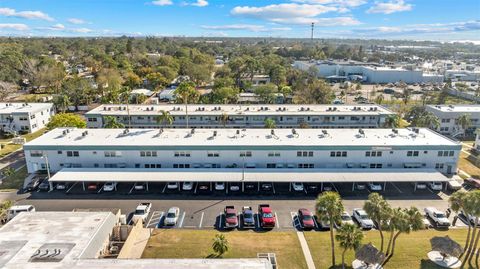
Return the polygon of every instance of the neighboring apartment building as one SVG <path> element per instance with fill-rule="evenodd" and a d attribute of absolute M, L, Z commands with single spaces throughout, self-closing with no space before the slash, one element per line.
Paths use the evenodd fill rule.
<path fill-rule="evenodd" d="M 50 119 L 55 113 L 53 103 L 0 103 L 0 130 L 7 132 L 19 132 L 28 133 L 37 131 L 46 126 Z"/>
<path fill-rule="evenodd" d="M 444 75 L 427 73 L 422 70 L 417 68 L 409 68 L 384 66 L 384 65 L 354 61 L 295 61 L 293 65 L 296 68 L 307 72 L 313 65 L 318 71 L 318 76 L 329 79 L 331 77 L 336 79 L 343 78 L 346 80 L 360 80 L 369 83 L 376 84 L 395 83 L 401 81 L 409 84 L 418 83 L 439 83 L 443 82 Z"/>
<path fill-rule="evenodd" d="M 120 168 L 134 173 L 143 171 L 158 172 L 180 169 L 194 171 L 214 171 L 218 169 L 224 169 L 228 171 L 265 169 L 274 173 L 314 171 L 330 170 L 337 173 L 359 170 L 361 174 L 371 171 L 399 171 L 434 170 L 447 174 L 451 174 L 456 172 L 458 158 L 461 148 L 460 144 L 428 129 L 303 129 L 242 129 L 169 129 L 165 130 L 155 129 L 71 129 L 57 128 L 24 145 L 28 173 L 46 169 L 46 158 L 53 173 L 66 168 L 80 168 L 78 176 L 80 181 L 83 168 L 97 171 Z M 291 180 L 295 181 L 297 175 L 293 174 Z M 315 180 L 330 180 L 321 177 Z M 224 175 L 226 182 L 229 177 Z M 116 180 L 113 175 L 110 180 Z M 149 180 L 147 175 L 143 180 Z"/>
<path fill-rule="evenodd" d="M 467 134 L 472 134 L 480 125 L 480 105 L 426 105 L 426 110 L 432 113 L 439 118 L 440 124 L 436 131 L 446 135 L 455 136 L 463 135 L 464 131 L 458 123 L 458 118 L 466 113 L 470 117 L 471 121 L 471 125 L 466 131 Z"/>
<path fill-rule="evenodd" d="M 395 113 L 379 105 L 188 105 L 188 127 L 199 128 L 264 128 L 267 117 L 275 120 L 276 128 L 297 128 L 301 127 L 316 128 L 378 128 L 383 126 L 387 117 Z M 185 106 L 180 104 L 170 105 L 129 105 L 127 111 L 127 105 L 121 104 L 117 105 L 102 105 L 86 113 L 87 127 L 92 128 L 104 128 L 106 116 L 113 116 L 120 122 L 132 128 L 158 128 L 162 125 L 157 123 L 157 117 L 164 111 L 168 111 L 173 117 L 172 128 L 186 128 L 186 115 Z M 227 121 L 221 121 L 224 115 L 228 116 Z M 127 119 L 130 114 L 130 121 Z"/>

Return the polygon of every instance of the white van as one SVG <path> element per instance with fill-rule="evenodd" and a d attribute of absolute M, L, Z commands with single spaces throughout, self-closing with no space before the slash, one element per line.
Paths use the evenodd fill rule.
<path fill-rule="evenodd" d="M 15 217 L 17 215 L 22 212 L 35 212 L 35 207 L 32 205 L 16 205 L 18 206 L 13 206 L 8 209 L 7 214 L 7 221 L 9 221 Z"/>

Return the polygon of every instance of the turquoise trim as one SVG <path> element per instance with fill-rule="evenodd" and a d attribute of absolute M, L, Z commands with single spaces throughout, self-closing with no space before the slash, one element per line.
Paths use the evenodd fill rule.
<path fill-rule="evenodd" d="M 354 150 L 374 150 L 371 148 L 391 148 L 391 150 L 461 150 L 461 145 L 430 145 L 395 146 L 389 147 L 385 145 L 359 146 L 304 146 L 300 145 L 296 146 L 280 146 L 276 145 L 268 146 L 191 146 L 145 146 L 105 145 L 94 146 L 64 145 L 60 146 L 54 145 L 24 145 L 24 150 L 93 150 L 91 151 L 100 150 L 131 150 L 135 151 L 148 150 L 156 150 L 160 151 L 165 150 L 293 150 Z M 383 151 L 389 151 L 389 149 Z"/>

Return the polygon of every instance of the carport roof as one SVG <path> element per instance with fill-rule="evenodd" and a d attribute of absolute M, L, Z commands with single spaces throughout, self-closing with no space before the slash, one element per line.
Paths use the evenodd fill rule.
<path fill-rule="evenodd" d="M 85 168 L 64 168 L 51 177 L 51 182 L 75 182 L 79 181 L 90 182 L 106 182 L 110 181 L 121 182 L 166 182 L 175 181 L 208 182 L 322 182 L 407 182 L 430 181 L 448 181 L 448 178 L 436 170 L 424 169 L 322 169 L 245 169 L 243 172 L 242 169 L 165 169 L 154 171 L 147 169 L 133 169 L 125 168 L 121 169 Z"/>

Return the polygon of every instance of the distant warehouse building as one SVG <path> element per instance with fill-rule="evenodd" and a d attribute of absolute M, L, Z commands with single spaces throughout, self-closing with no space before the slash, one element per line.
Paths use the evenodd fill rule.
<path fill-rule="evenodd" d="M 419 69 L 412 68 L 394 67 L 385 66 L 377 64 L 352 61 L 295 61 L 293 65 L 296 68 L 307 72 L 311 67 L 315 67 L 318 71 L 318 76 L 324 78 L 333 78 L 337 80 L 342 77 L 345 80 L 358 80 L 369 83 L 376 84 L 396 83 L 397 82 L 402 81 L 409 84 L 418 83 L 439 83 L 443 82 L 443 75 L 437 74 L 428 74 Z"/>
<path fill-rule="evenodd" d="M 463 135 L 464 131 L 461 125 L 457 122 L 459 117 L 465 114 L 469 116 L 471 123 L 467 130 L 465 130 L 467 134 L 473 134 L 476 129 L 480 126 L 480 105 L 426 105 L 426 110 L 432 113 L 439 118 L 440 124 L 437 131 L 443 134 L 453 136 Z"/>
<path fill-rule="evenodd" d="M 0 103 L 0 130 L 4 132 L 16 132 L 31 133 L 44 128 L 54 114 L 55 113 L 53 103 Z"/>
<path fill-rule="evenodd" d="M 107 181 L 144 182 L 188 181 L 257 182 L 288 182 L 297 181 L 301 182 L 416 181 L 446 181 L 446 177 L 441 174 L 452 174 L 456 172 L 458 158 L 461 148 L 460 144 L 428 129 L 331 129 L 327 130 L 311 129 L 248 129 L 244 130 L 236 129 L 168 129 L 163 131 L 158 129 L 70 129 L 58 128 L 24 145 L 27 169 L 30 174 L 46 168 L 46 160 L 48 159 L 50 170 L 56 172 L 51 181 L 84 181 L 103 182 Z"/>
<path fill-rule="evenodd" d="M 300 127 L 317 128 L 378 128 L 383 126 L 387 117 L 395 113 L 379 105 L 259 105 L 188 105 L 188 127 L 201 128 L 219 128 L 223 127 L 238 128 L 263 128 L 267 119 L 274 119 L 277 128 L 296 128 Z M 128 105 L 128 111 L 126 105 L 120 104 L 118 105 L 102 105 L 86 113 L 87 127 L 92 128 L 102 128 L 105 124 L 105 117 L 112 116 L 125 125 L 134 128 L 158 128 L 162 125 L 156 122 L 162 111 L 168 111 L 173 118 L 172 128 L 186 128 L 186 113 L 184 105 Z"/>

